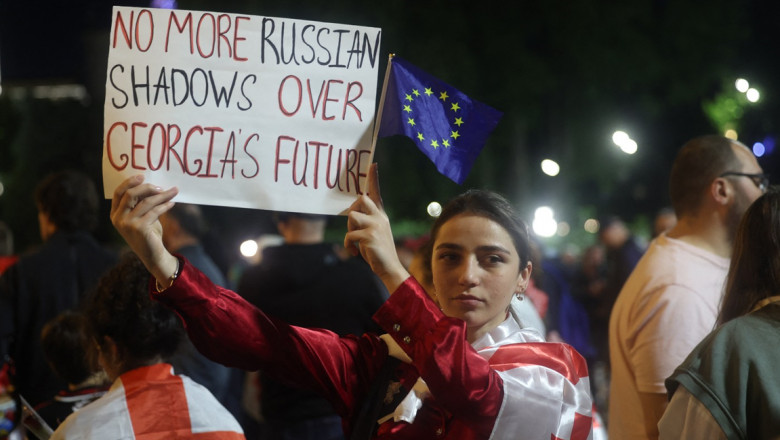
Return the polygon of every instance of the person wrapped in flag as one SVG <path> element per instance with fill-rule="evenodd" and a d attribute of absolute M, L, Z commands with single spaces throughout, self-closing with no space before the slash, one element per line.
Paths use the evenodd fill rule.
<path fill-rule="evenodd" d="M 113 193 L 111 221 L 154 276 L 149 285 L 153 297 L 173 308 L 186 324 L 190 338 L 205 355 L 227 365 L 252 370 L 257 369 L 327 397 L 342 417 L 345 434 L 349 439 L 553 439 L 579 440 L 592 438 L 591 401 L 585 360 L 569 345 L 544 342 L 535 331 L 522 328 L 509 311 L 511 300 L 526 287 L 531 273 L 528 231 L 503 198 L 491 192 L 471 191 L 457 197 L 447 205 L 433 228 L 432 273 L 438 305 L 398 262 L 388 218 L 382 209 L 375 164 L 369 171 L 368 195 L 360 196 L 350 208 L 345 244 L 359 251 L 392 294 L 374 318 L 386 333 L 341 337 L 325 330 L 294 327 L 267 315 L 230 291 L 215 285 L 184 259 L 168 253 L 162 244 L 158 216 L 172 206 L 177 188 L 165 190 L 143 181 L 142 175 L 126 179 Z"/>
<path fill-rule="evenodd" d="M 150 298 L 148 292 L 149 274 L 136 255 L 127 254 L 101 278 L 95 292 L 87 302 L 86 311 L 90 335 L 98 348 L 98 360 L 113 384 L 104 395 L 68 416 L 52 435 L 51 440 L 75 440 L 98 439 L 102 440 L 163 439 L 245 440 L 241 426 L 205 387 L 184 376 L 174 374 L 172 366 L 163 360 L 175 352 L 184 334 L 180 323 L 173 312 Z"/>

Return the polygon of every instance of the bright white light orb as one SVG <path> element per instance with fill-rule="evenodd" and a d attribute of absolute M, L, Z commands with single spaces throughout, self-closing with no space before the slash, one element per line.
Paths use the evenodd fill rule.
<path fill-rule="evenodd" d="M 535 218 L 547 219 L 551 219 L 554 218 L 554 212 L 550 207 L 546 206 L 541 206 L 535 210 L 534 217 Z"/>
<path fill-rule="evenodd" d="M 738 91 L 742 93 L 744 93 L 748 91 L 749 87 L 749 83 L 746 79 L 742 78 L 738 78 L 735 82 L 735 86 Z"/>
<path fill-rule="evenodd" d="M 441 214 L 442 210 L 442 206 L 438 202 L 434 201 L 430 203 L 429 203 L 427 207 L 427 211 L 428 215 L 435 218 L 439 216 Z"/>
<path fill-rule="evenodd" d="M 725 137 L 733 140 L 737 140 L 738 138 L 738 133 L 733 129 L 727 129 L 724 134 Z"/>
<path fill-rule="evenodd" d="M 533 230 L 538 236 L 545 237 L 551 237 L 556 234 L 558 226 L 557 222 L 552 218 L 538 218 L 538 217 L 533 220 L 532 225 Z"/>
<path fill-rule="evenodd" d="M 620 149 L 625 153 L 631 155 L 636 153 L 638 148 L 637 142 L 633 141 L 635 140 L 629 139 L 625 141 L 620 145 Z"/>
<path fill-rule="evenodd" d="M 754 88 L 750 88 L 744 93 L 746 93 L 746 97 L 750 102 L 754 103 L 758 102 L 760 98 L 760 94 L 758 90 Z"/>
<path fill-rule="evenodd" d="M 560 167 L 557 162 L 549 159 L 544 159 L 541 163 L 541 168 L 544 173 L 550 176 L 557 176 L 560 171 Z"/>
<path fill-rule="evenodd" d="M 599 222 L 595 219 L 590 218 L 592 219 L 587 219 L 584 224 L 584 229 L 589 233 L 594 234 L 598 232 L 600 227 L 600 226 Z"/>
<path fill-rule="evenodd" d="M 247 240 L 242 242 L 239 249 L 242 256 L 249 258 L 254 257 L 258 253 L 259 247 L 257 241 L 253 240 Z"/>
<path fill-rule="evenodd" d="M 618 131 L 613 132 L 612 139 L 615 144 L 615 145 L 620 146 L 626 141 L 630 140 L 629 136 L 626 132 L 618 130 Z"/>

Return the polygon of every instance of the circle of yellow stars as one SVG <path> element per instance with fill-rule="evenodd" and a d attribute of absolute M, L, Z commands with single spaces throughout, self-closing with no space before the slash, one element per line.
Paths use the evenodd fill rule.
<path fill-rule="evenodd" d="M 430 140 L 430 146 L 436 149 L 441 146 L 447 148 L 453 146 L 453 142 L 460 136 L 459 130 L 451 130 L 450 137 L 445 139 L 434 139 Z M 405 94 L 405 100 L 410 103 L 422 95 L 418 89 L 413 89 L 411 93 Z M 445 90 L 439 93 L 438 99 L 445 105 L 450 97 Z M 461 109 L 458 102 L 450 102 L 450 110 L 456 113 Z M 461 117 L 455 117 L 451 124 L 459 128 L 464 123 Z M 403 104 L 403 111 L 409 114 L 413 111 L 410 104 Z M 411 115 L 407 117 L 407 124 L 413 127 L 417 125 Z M 428 97 L 435 95 L 431 88 L 425 88 L 423 92 Z M 417 137 L 420 142 L 426 142 L 423 133 L 418 131 Z"/>

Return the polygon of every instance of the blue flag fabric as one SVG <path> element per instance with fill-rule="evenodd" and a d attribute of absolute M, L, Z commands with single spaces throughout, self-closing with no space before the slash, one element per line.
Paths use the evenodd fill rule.
<path fill-rule="evenodd" d="M 458 90 L 418 68 L 407 61 L 396 56 L 391 59 L 391 64 L 378 137 L 384 137 L 399 134 L 410 138 L 434 163 L 439 172 L 461 185 L 464 181 L 488 137 L 500 120 L 502 113 L 482 103 L 472 99 Z"/>

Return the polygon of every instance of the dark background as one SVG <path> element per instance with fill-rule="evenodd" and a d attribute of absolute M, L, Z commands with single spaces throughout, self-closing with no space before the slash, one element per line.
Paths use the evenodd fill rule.
<path fill-rule="evenodd" d="M 778 132 L 778 18 L 779 7 L 773 1 L 679 0 L 614 1 L 558 0 L 526 2 L 392 1 L 179 1 L 177 8 L 294 18 L 382 27 L 380 82 L 383 77 L 387 54 L 393 52 L 505 114 L 462 187 L 440 175 L 411 141 L 400 137 L 379 140 L 375 157 L 380 166 L 384 200 L 398 235 L 419 234 L 429 225 L 424 209 L 431 200 L 443 201 L 469 187 L 495 189 L 510 198 L 529 222 L 537 205 L 548 205 L 573 228 L 569 237 L 547 240 L 552 246 L 572 242 L 583 245 L 594 238 L 581 230 L 585 218 L 617 214 L 629 221 L 639 233 L 645 233 L 655 211 L 668 204 L 667 183 L 669 167 L 677 150 L 688 138 L 707 133 L 720 133 L 731 123 L 746 146 L 762 140 L 770 149 Z M 5 189 L 0 196 L 0 219 L 12 226 L 19 252 L 39 243 L 32 192 L 36 182 L 48 172 L 69 167 L 87 171 L 102 189 L 100 173 L 106 65 L 112 1 L 34 1 L 0 1 L 0 181 Z M 273 229 L 267 211 L 209 207 L 205 209 L 227 259 L 236 258 L 237 243 Z M 38 86 L 78 83 L 87 92 L 79 98 L 51 99 L 37 97 Z M 759 103 L 749 106 L 733 87 L 737 77 L 745 77 L 762 93 Z M 616 129 L 627 131 L 640 147 L 636 155 L 622 154 L 610 139 Z M 108 201 L 98 233 L 102 240 L 119 243 L 108 221 Z M 545 158 L 555 159 L 562 168 L 557 178 L 544 175 L 538 164 Z M 777 174 L 779 154 L 771 152 L 758 160 L 767 172 Z M 343 218 L 331 222 L 332 237 L 344 234 Z M 149 6 L 149 1 L 115 2 L 125 6 Z"/>

